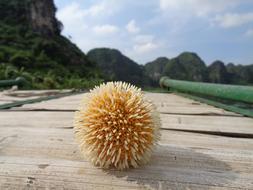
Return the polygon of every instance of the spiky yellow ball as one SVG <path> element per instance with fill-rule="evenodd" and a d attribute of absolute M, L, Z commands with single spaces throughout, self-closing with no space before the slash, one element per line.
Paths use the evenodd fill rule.
<path fill-rule="evenodd" d="M 96 87 L 88 93 L 85 96 L 76 115 L 74 124 L 75 134 L 82 153 L 86 155 L 88 159 L 92 161 L 96 165 L 104 168 L 113 167 L 122 170 L 131 167 L 137 167 L 141 164 L 148 162 L 153 148 L 159 139 L 160 135 L 159 131 L 160 123 L 159 116 L 151 102 L 147 101 L 142 93 L 141 89 L 127 83 L 121 82 L 109 82 Z"/>

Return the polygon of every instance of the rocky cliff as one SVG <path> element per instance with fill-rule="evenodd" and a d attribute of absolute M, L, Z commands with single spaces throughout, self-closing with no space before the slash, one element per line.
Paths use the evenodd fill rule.
<path fill-rule="evenodd" d="M 2 21 L 3 19 L 6 23 L 10 24 L 15 25 L 23 24 L 23 27 L 28 27 L 33 29 L 33 31 L 43 35 L 59 35 L 62 27 L 62 24 L 57 20 L 55 16 L 56 10 L 53 0 L 24 0 L 20 1 L 16 0 L 1 0 L 0 3 L 0 16 Z"/>
<path fill-rule="evenodd" d="M 48 35 L 55 35 L 59 34 L 62 26 L 62 24 L 55 18 L 56 8 L 53 2 L 53 0 L 31 0 L 28 6 L 29 6 L 29 19 L 32 27 L 34 31 L 41 33 L 39 34 Z"/>
<path fill-rule="evenodd" d="M 87 55 L 89 59 L 97 63 L 98 67 L 102 70 L 104 77 L 107 80 L 113 80 L 129 82 L 138 86 L 145 86 L 149 85 L 148 77 L 144 74 L 144 70 L 142 66 L 139 65 L 135 62 L 126 56 L 122 54 L 119 50 L 107 48 L 97 48 L 89 51 Z"/>
<path fill-rule="evenodd" d="M 73 88 L 71 87 L 81 88 L 86 87 L 90 80 L 92 84 L 99 76 L 99 72 L 95 64 L 89 61 L 84 53 L 74 44 L 71 41 L 60 34 L 62 26 L 55 16 L 56 10 L 53 0 L 0 0 L 0 79 L 8 79 L 22 76 L 26 78 L 30 85 L 29 88 Z"/>

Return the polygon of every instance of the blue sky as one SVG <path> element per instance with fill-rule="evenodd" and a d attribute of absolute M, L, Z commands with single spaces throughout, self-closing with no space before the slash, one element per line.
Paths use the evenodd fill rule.
<path fill-rule="evenodd" d="M 68 37 L 80 47 L 85 52 L 96 47 L 107 47 L 119 49 L 124 54 L 139 63 L 143 64 L 160 56 L 173 57 L 184 51 L 192 51 L 198 53 L 201 58 L 208 64 L 216 60 L 222 60 L 226 63 L 231 62 L 238 64 L 253 64 L 253 0 L 54 0 L 58 9 L 57 16 L 62 22 L 64 26 L 63 34 Z"/>

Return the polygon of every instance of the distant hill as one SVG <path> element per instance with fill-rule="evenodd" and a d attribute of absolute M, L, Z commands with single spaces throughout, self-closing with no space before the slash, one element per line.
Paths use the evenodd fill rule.
<path fill-rule="evenodd" d="M 189 52 L 185 52 L 170 60 L 165 66 L 162 74 L 170 77 L 176 79 L 186 80 L 193 81 L 207 81 L 207 74 L 206 65 L 196 53 Z"/>
<path fill-rule="evenodd" d="M 214 62 L 210 65 L 208 67 L 208 76 L 209 82 L 216 83 L 223 83 L 225 84 L 230 82 L 229 77 L 225 64 L 221 61 L 216 61 Z"/>
<path fill-rule="evenodd" d="M 230 62 L 227 66 L 221 61 L 216 61 L 211 64 L 208 67 L 204 62 L 196 53 L 190 52 L 184 52 L 174 58 L 169 59 L 164 57 L 155 60 L 144 65 L 145 71 L 152 81 L 151 85 L 158 86 L 160 77 L 163 76 L 167 76 L 173 79 L 193 81 L 208 82 L 214 83 L 235 84 L 240 84 L 244 85 L 253 84 L 253 65 L 235 65 Z"/>
<path fill-rule="evenodd" d="M 152 87 L 153 86 L 156 86 L 158 84 L 159 80 L 162 76 L 164 69 L 166 65 L 169 61 L 169 59 L 165 57 L 160 57 L 155 60 L 151 62 L 148 62 L 144 67 L 146 75 L 150 78 Z"/>
<path fill-rule="evenodd" d="M 80 88 L 88 86 L 91 83 L 96 83 L 99 73 L 98 69 L 95 64 L 89 61 L 86 56 L 76 45 L 72 43 L 65 37 L 60 35 L 61 30 L 63 26 L 56 18 L 55 15 L 56 9 L 53 0 L 1 0 L 0 5 L 0 80 L 14 78 L 18 76 L 22 76 L 29 82 L 27 88 L 69 88 L 76 87 Z"/>
<path fill-rule="evenodd" d="M 184 52 L 173 58 L 160 57 L 144 65 L 140 65 L 126 56 L 116 49 L 104 48 L 97 48 L 89 51 L 87 56 L 74 44 L 68 39 L 61 35 L 62 25 L 55 17 L 56 9 L 53 0 L 0 0 L 0 80 L 7 79 L 12 79 L 18 77 L 23 76 L 28 82 L 25 88 L 37 89 L 54 88 L 86 88 L 103 81 L 117 80 L 129 82 L 138 86 L 145 87 L 149 86 L 158 87 L 160 77 L 164 76 L 168 76 L 173 79 L 193 81 L 203 81 L 216 83 L 233 84 L 253 84 L 253 65 L 242 66 L 231 63 L 227 65 L 220 61 L 216 61 L 207 67 L 204 62 L 195 52 Z"/>
<path fill-rule="evenodd" d="M 173 79 L 187 80 L 192 81 L 208 81 L 208 77 L 207 70 L 206 66 L 204 62 L 196 53 L 190 52 L 183 52 L 178 56 L 174 58 L 170 59 L 163 57 L 157 59 L 151 62 L 147 63 L 144 67 L 147 74 L 152 80 L 152 85 L 154 86 L 158 86 L 160 77 L 163 76 L 168 76 Z"/>
<path fill-rule="evenodd" d="M 231 64 L 231 63 L 226 66 L 222 61 L 215 61 L 207 67 L 205 63 L 195 52 L 184 52 L 173 58 L 160 57 L 143 65 L 139 65 L 135 62 L 121 53 L 121 52 L 115 49 L 105 48 L 97 48 L 89 51 L 87 55 L 90 60 L 96 63 L 102 72 L 105 80 L 120 80 L 132 83 L 142 87 L 145 86 L 159 87 L 159 79 L 163 76 L 168 76 L 173 79 L 192 81 L 206 82 L 230 84 L 253 84 L 253 65 L 244 66 Z"/>
<path fill-rule="evenodd" d="M 226 69 L 228 73 L 229 83 L 234 84 L 243 84 L 241 85 L 248 84 L 253 84 L 253 64 L 251 65 L 234 65 L 233 63 L 229 63 L 226 67 Z"/>
<path fill-rule="evenodd" d="M 146 76 L 145 75 L 143 67 L 139 65 L 135 62 L 124 55 L 119 51 L 115 49 L 105 48 L 97 48 L 90 50 L 87 54 L 88 58 L 92 61 L 96 63 L 102 72 L 105 79 L 108 80 L 117 80 L 129 82 L 139 86 L 143 86 L 148 85 L 148 77 Z"/>

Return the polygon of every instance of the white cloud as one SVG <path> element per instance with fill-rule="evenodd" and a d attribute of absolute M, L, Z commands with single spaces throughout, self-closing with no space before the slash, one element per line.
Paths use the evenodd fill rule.
<path fill-rule="evenodd" d="M 188 13 L 193 14 L 197 16 L 205 16 L 209 14 L 220 12 L 221 12 L 237 5 L 240 3 L 240 0 L 160 0 L 159 2 L 160 8 L 161 10 L 166 11 L 176 11 L 180 13 L 181 14 L 186 14 Z M 247 1 L 249 0 L 244 0 Z"/>
<path fill-rule="evenodd" d="M 132 38 L 134 44 L 132 50 L 133 51 L 138 55 L 139 54 L 145 54 L 155 50 L 159 48 L 157 47 L 160 47 L 160 44 L 155 41 L 155 37 L 152 35 L 143 34 L 139 34 Z"/>
<path fill-rule="evenodd" d="M 253 37 L 253 28 L 251 29 L 250 29 L 246 31 L 245 35 L 249 37 Z"/>
<path fill-rule="evenodd" d="M 120 35 L 120 30 L 118 26 L 108 24 L 107 21 L 112 15 L 117 12 L 119 7 L 120 6 L 116 5 L 110 9 L 109 8 L 111 3 L 116 0 L 101 0 L 103 1 L 94 2 L 91 6 L 87 8 L 83 8 L 81 4 L 76 2 L 67 4 L 63 7 L 59 8 L 57 14 L 57 18 L 62 22 L 64 26 L 63 35 L 67 36 L 71 36 L 71 40 L 79 46 L 83 51 L 87 51 L 92 48 L 97 47 L 109 47 L 118 48 L 121 46 L 117 45 L 123 42 L 119 43 L 120 36 L 114 36 L 111 34 L 119 33 Z"/>
<path fill-rule="evenodd" d="M 96 4 L 92 6 L 88 9 L 86 11 L 87 14 L 92 16 L 96 16 L 102 13 L 106 10 L 106 4 L 102 2 L 103 3 L 97 4 Z"/>
<path fill-rule="evenodd" d="M 117 26 L 113 25 L 105 24 L 107 25 L 98 25 L 93 28 L 93 31 L 98 35 L 102 35 L 102 36 L 114 34 L 118 32 L 119 30 L 119 28 Z"/>
<path fill-rule="evenodd" d="M 224 28 L 226 28 L 237 27 L 248 23 L 253 22 L 253 13 L 240 13 L 242 14 L 234 13 L 227 13 L 223 15 L 217 15 L 214 20 L 218 25 Z"/>
<path fill-rule="evenodd" d="M 137 43 L 145 43 L 150 42 L 154 40 L 154 36 L 152 35 L 138 35 L 134 37 L 134 42 Z"/>
<path fill-rule="evenodd" d="M 148 43 L 138 44 L 134 45 L 133 50 L 140 54 L 147 53 L 154 50 L 158 48 L 158 45 L 152 42 L 146 42 Z"/>
<path fill-rule="evenodd" d="M 126 26 L 127 31 L 130 33 L 139 33 L 140 32 L 140 28 L 136 25 L 136 21 L 135 20 L 131 20 Z"/>
<path fill-rule="evenodd" d="M 102 18 L 106 17 L 107 16 L 111 16 L 115 13 L 120 10 L 121 5 L 119 2 L 118 4 L 116 0 L 104 0 L 97 3 L 95 3 L 86 9 L 83 9 L 81 5 L 82 4 L 76 3 L 78 2 L 73 2 L 66 6 L 60 9 L 57 13 L 57 17 L 62 21 L 65 23 L 70 21 L 73 22 L 73 21 L 76 22 L 82 19 L 87 18 L 85 19 L 90 19 L 93 17 L 98 17 L 102 16 Z M 73 19 L 77 19 L 76 21 Z"/>
<path fill-rule="evenodd" d="M 65 26 L 66 25 L 73 25 L 73 23 L 78 23 L 80 26 L 80 21 L 83 19 L 86 14 L 84 10 L 82 10 L 79 4 L 75 3 L 71 3 L 71 4 L 61 9 L 57 12 L 57 18 L 63 22 Z"/>
<path fill-rule="evenodd" d="M 64 25 L 63 33 L 65 36 L 72 35 L 72 41 L 78 45 L 83 51 L 87 51 L 92 48 L 97 47 L 106 47 L 117 48 L 132 58 L 141 62 L 146 62 L 160 55 L 173 56 L 181 51 L 187 50 L 198 51 L 204 51 L 205 48 L 199 47 L 202 42 L 206 42 L 205 46 L 208 47 L 209 44 L 217 41 L 222 44 L 222 41 L 231 40 L 231 35 L 226 36 L 226 32 L 233 34 L 238 35 L 238 30 L 221 30 L 216 26 L 229 27 L 245 25 L 239 29 L 244 32 L 244 37 L 249 36 L 253 36 L 253 29 L 245 17 L 240 18 L 235 16 L 236 23 L 222 17 L 228 13 L 232 15 L 237 12 L 243 14 L 246 10 L 250 10 L 253 4 L 253 0 L 149 0 L 145 1 L 127 0 L 88 0 L 86 3 L 82 0 L 71 0 L 69 1 L 57 0 L 58 11 L 57 16 Z M 214 27 L 208 27 L 211 21 Z M 127 14 L 131 9 L 131 15 Z M 145 10 L 141 14 L 139 10 Z M 205 37 L 210 35 L 210 39 Z M 216 35 L 217 30 L 220 34 Z"/>
<path fill-rule="evenodd" d="M 116 12 L 120 10 L 121 4 L 116 0 L 103 0 L 98 3 L 93 5 L 86 10 L 86 14 L 90 16 L 110 16 L 114 14 Z"/>

